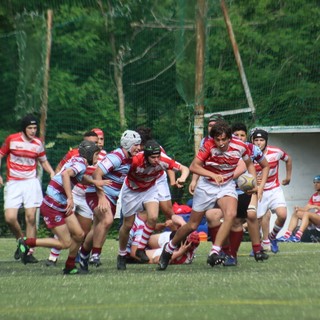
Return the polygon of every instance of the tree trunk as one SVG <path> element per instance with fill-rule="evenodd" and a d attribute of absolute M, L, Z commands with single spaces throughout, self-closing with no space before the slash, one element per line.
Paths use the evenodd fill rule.
<path fill-rule="evenodd" d="M 196 23 L 196 37 L 197 41 L 196 48 L 196 59 L 195 82 L 195 97 L 194 120 L 194 141 L 195 155 L 198 152 L 201 140 L 203 137 L 203 132 L 204 124 L 203 126 L 204 114 L 204 72 L 205 50 L 205 37 L 206 33 L 205 31 L 206 17 L 207 7 L 206 0 L 197 0 Z"/>

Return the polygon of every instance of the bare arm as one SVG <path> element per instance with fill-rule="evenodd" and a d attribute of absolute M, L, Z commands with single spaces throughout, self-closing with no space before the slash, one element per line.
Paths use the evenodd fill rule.
<path fill-rule="evenodd" d="M 53 178 L 55 174 L 55 172 L 51 166 L 48 160 L 47 160 L 43 162 L 41 162 L 42 169 L 43 168 L 50 176 L 50 178 Z"/>
<path fill-rule="evenodd" d="M 167 170 L 167 174 L 169 178 L 169 184 L 172 186 L 174 186 L 176 182 L 175 176 L 175 172 L 172 170 Z"/>
<path fill-rule="evenodd" d="M 286 178 L 282 181 L 282 185 L 287 185 L 289 184 L 291 180 L 292 170 L 292 160 L 291 156 L 288 156 L 288 160 L 286 162 Z"/>
<path fill-rule="evenodd" d="M 208 177 L 216 181 L 217 184 L 223 183 L 224 179 L 222 175 L 218 175 L 208 170 L 203 167 L 203 162 L 199 159 L 196 156 L 192 162 L 190 166 L 190 171 L 193 173 L 195 173 L 201 176 Z"/>
<path fill-rule="evenodd" d="M 238 163 L 234 173 L 234 179 L 236 179 L 242 174 L 245 172 L 246 172 L 247 168 L 245 163 L 241 158 L 240 161 Z"/>
<path fill-rule="evenodd" d="M 68 215 L 72 212 L 74 205 L 72 193 L 71 178 L 72 176 L 73 178 L 76 174 L 71 168 L 67 168 L 67 169 L 63 171 L 61 175 L 62 179 L 62 183 L 67 197 L 67 210 L 66 214 Z"/>
<path fill-rule="evenodd" d="M 190 170 L 189 172 L 189 168 L 183 165 L 181 165 L 180 170 L 181 171 L 181 175 L 176 181 L 175 185 L 179 188 L 183 187 L 185 182 L 188 177 Z"/>
<path fill-rule="evenodd" d="M 193 172 L 191 183 L 190 181 L 189 188 L 189 193 L 193 195 L 199 178 L 199 175 L 194 173 Z"/>

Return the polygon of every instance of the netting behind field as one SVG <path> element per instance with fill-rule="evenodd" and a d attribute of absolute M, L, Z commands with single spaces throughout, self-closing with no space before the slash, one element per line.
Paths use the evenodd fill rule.
<path fill-rule="evenodd" d="M 133 129 L 142 125 L 151 127 L 154 135 L 165 148 L 169 154 L 188 166 L 194 155 L 193 129 L 195 98 L 196 29 L 195 25 L 197 1 L 112 1 L 108 2 L 88 0 L 70 1 L 20 1 L 6 1 L 0 4 L 0 66 L 1 70 L 0 91 L 3 126 L 0 130 L 1 142 L 8 134 L 20 129 L 18 121 L 27 111 L 33 111 L 40 115 L 43 93 L 47 24 L 47 9 L 53 10 L 53 17 L 48 96 L 48 117 L 46 125 L 46 143 L 49 160 L 55 166 L 68 149 L 79 143 L 84 132 L 94 127 L 101 127 L 106 135 L 106 150 L 111 150 L 118 145 L 121 132 L 126 128 Z M 234 110 L 249 108 L 239 73 L 219 1 L 207 1 L 205 56 L 205 74 L 203 86 L 204 113 L 225 112 L 228 122 L 243 121 L 249 126 L 265 125 L 320 126 L 319 88 L 320 52 L 319 30 L 320 10 L 317 1 L 302 0 L 278 1 L 269 0 L 257 1 L 226 1 L 233 28 L 256 113 L 255 119 L 250 112 L 232 114 Z M 178 200 L 189 197 L 187 192 L 177 194 Z M 45 174 L 44 185 L 48 182 Z"/>

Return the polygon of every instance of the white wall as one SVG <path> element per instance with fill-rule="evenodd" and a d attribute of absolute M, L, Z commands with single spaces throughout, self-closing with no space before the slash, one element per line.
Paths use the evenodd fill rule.
<path fill-rule="evenodd" d="M 291 156 L 293 161 L 293 167 L 291 183 L 287 186 L 283 186 L 283 190 L 285 195 L 288 207 L 288 216 L 284 227 L 279 234 L 279 236 L 283 235 L 289 222 L 294 206 L 304 206 L 314 192 L 313 183 L 313 177 L 320 174 L 320 133 L 283 133 L 269 132 L 269 139 L 268 144 L 276 146 L 281 148 Z M 286 176 L 285 163 L 281 160 L 280 171 L 280 181 Z M 275 219 L 275 215 L 273 214 L 270 222 L 270 226 L 273 226 Z"/>

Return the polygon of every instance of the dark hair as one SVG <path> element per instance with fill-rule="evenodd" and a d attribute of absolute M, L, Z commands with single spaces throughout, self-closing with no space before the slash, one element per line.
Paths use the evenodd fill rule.
<path fill-rule="evenodd" d="M 232 132 L 233 133 L 237 131 L 244 131 L 247 135 L 247 128 L 245 124 L 243 123 L 239 123 L 241 122 L 232 124 L 231 128 Z"/>
<path fill-rule="evenodd" d="M 84 138 L 89 137 L 98 137 L 97 133 L 93 131 L 87 131 L 83 136 Z"/>
<path fill-rule="evenodd" d="M 228 124 L 227 122 L 223 121 L 219 121 L 211 128 L 210 133 L 210 137 L 214 138 L 219 136 L 225 133 L 227 138 L 231 139 L 232 135 L 231 128 Z"/>
<path fill-rule="evenodd" d="M 145 144 L 147 141 L 152 139 L 152 132 L 151 128 L 142 126 L 139 126 L 136 130 L 136 132 L 138 132 L 141 138 L 141 145 L 145 145 Z"/>

